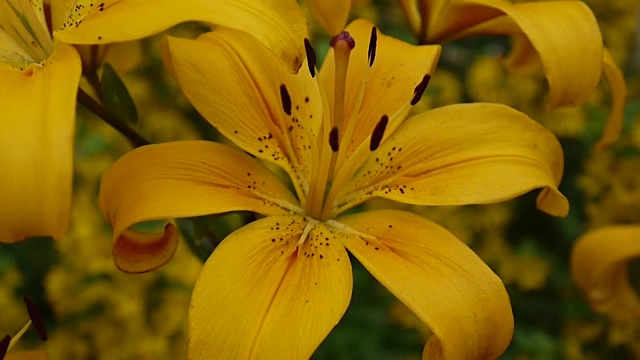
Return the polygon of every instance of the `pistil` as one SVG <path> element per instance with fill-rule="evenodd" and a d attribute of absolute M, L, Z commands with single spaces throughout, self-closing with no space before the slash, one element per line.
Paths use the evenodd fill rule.
<path fill-rule="evenodd" d="M 332 123 L 335 128 L 341 129 L 344 121 L 344 107 L 346 88 L 346 81 L 351 50 L 355 47 L 355 41 L 348 32 L 345 31 L 332 38 L 330 45 L 334 49 L 335 65 L 334 101 L 334 107 L 332 117 Z"/>
<path fill-rule="evenodd" d="M 345 150 L 340 148 L 348 140 L 344 135 L 351 136 L 348 132 L 345 135 L 345 131 L 349 127 L 345 125 L 345 117 L 344 113 L 346 94 L 346 85 L 350 56 L 351 52 L 355 46 L 355 41 L 348 32 L 344 31 L 331 39 L 330 45 L 334 50 L 335 68 L 334 91 L 334 104 L 332 116 L 332 124 L 333 126 L 329 135 L 329 142 L 332 152 L 331 157 L 330 168 L 326 182 L 329 183 L 333 179 L 337 161 L 340 155 Z"/>

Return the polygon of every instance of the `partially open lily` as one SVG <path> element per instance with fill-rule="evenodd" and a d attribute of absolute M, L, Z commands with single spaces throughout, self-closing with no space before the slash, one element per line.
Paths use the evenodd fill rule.
<path fill-rule="evenodd" d="M 503 0 L 399 0 L 412 30 L 423 44 L 440 44 L 447 41 L 477 35 L 513 35 L 512 51 L 505 65 L 515 68 L 528 66 L 540 61 L 549 85 L 548 106 L 553 109 L 563 106 L 576 106 L 584 103 L 594 91 L 603 73 L 612 88 L 612 107 L 609 119 L 597 147 L 603 147 L 617 140 L 622 129 L 623 109 L 627 91 L 622 73 L 604 47 L 598 25 L 592 11 L 581 1 L 548 1 L 511 3 Z"/>
<path fill-rule="evenodd" d="M 190 358 L 308 358 L 343 315 L 351 297 L 352 277 L 348 251 L 434 331 L 436 336 L 426 345 L 425 354 L 454 359 L 489 359 L 498 357 L 510 342 L 514 325 L 509 299 L 502 282 L 472 251 L 443 228 L 416 214 L 391 210 L 355 212 L 349 210 L 376 196 L 413 204 L 429 205 L 490 203 L 506 200 L 537 188 L 544 188 L 538 199 L 538 208 L 555 215 L 566 215 L 569 203 L 557 189 L 563 170 L 562 150 L 554 136 L 524 114 L 499 104 L 463 104 L 438 109 L 404 119 L 421 97 L 439 58 L 440 46 L 414 46 L 380 34 L 372 24 L 358 19 L 332 40 L 332 48 L 318 74 L 313 50 L 306 39 L 307 60 L 298 76 L 287 73 L 264 47 L 246 34 L 223 29 L 189 40 L 168 37 L 162 57 L 190 101 L 203 116 L 242 149 L 211 142 L 189 141 L 143 146 L 123 156 L 103 176 L 99 202 L 114 231 L 114 260 L 123 271 L 145 272 L 169 261 L 179 240 L 175 227 L 169 223 L 162 234 L 139 233 L 129 227 L 140 222 L 243 210 L 256 212 L 264 216 L 227 236 L 208 259 L 196 283 L 190 311 Z M 276 164 L 290 176 L 291 188 L 264 166 L 258 159 Z"/>
<path fill-rule="evenodd" d="M 630 261 L 640 257 L 640 225 L 619 225 L 601 228 L 587 233 L 578 239 L 572 250 L 571 257 L 571 273 L 577 285 L 585 294 L 594 311 L 605 314 L 617 322 L 640 322 L 640 300 L 637 294 L 629 282 L 628 267 Z"/>
<path fill-rule="evenodd" d="M 69 215 L 72 181 L 72 166 L 76 92 L 81 73 L 81 63 L 76 49 L 69 44 L 98 44 L 122 41 L 145 37 L 183 21 L 198 20 L 246 30 L 261 39 L 274 52 L 283 59 L 291 71 L 296 70 L 302 62 L 303 48 L 297 40 L 306 33 L 306 22 L 294 1 L 211 1 L 207 0 L 163 1 L 135 0 L 73 1 L 53 0 L 46 4 L 41 0 L 0 0 L 0 102 L 3 108 L 3 119 L 0 125 L 0 165 L 4 170 L 0 176 L 0 242 L 15 242 L 34 236 L 62 237 L 66 230 Z"/>

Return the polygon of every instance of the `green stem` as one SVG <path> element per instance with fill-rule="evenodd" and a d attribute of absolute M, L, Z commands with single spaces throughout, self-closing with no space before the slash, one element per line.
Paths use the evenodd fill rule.
<path fill-rule="evenodd" d="M 133 147 L 138 147 L 151 144 L 150 142 L 143 137 L 136 131 L 110 112 L 83 90 L 79 88 L 78 91 L 77 98 L 78 102 L 98 116 L 109 125 L 115 129 L 127 138 Z"/>

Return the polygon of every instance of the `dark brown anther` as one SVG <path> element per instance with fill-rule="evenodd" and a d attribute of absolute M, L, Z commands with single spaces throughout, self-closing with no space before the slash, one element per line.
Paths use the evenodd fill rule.
<path fill-rule="evenodd" d="M 381 142 L 385 132 L 389 119 L 387 115 L 383 115 L 380 120 L 376 125 L 373 131 L 371 136 L 370 147 L 370 151 L 375 151 L 379 146 Z"/>
<path fill-rule="evenodd" d="M 290 96 L 284 84 L 280 85 L 280 92 L 282 104 L 284 112 L 288 115 L 292 115 L 292 104 Z"/>
<path fill-rule="evenodd" d="M 347 45 L 349 49 L 353 49 L 356 45 L 355 40 L 350 34 L 349 32 L 345 31 L 344 31 L 339 34 L 333 37 L 330 42 L 330 46 L 334 48 L 336 47 L 338 43 L 342 43 L 343 42 Z"/>
<path fill-rule="evenodd" d="M 427 87 L 430 80 L 430 74 L 426 74 L 421 81 L 415 88 L 414 91 L 414 95 L 411 101 L 411 105 L 415 105 L 419 102 L 425 91 Z"/>
<path fill-rule="evenodd" d="M 23 299 L 27 308 L 28 314 L 37 333 L 41 340 L 46 341 L 48 338 L 46 330 L 42 316 L 36 306 L 28 295 L 24 295 Z"/>
<path fill-rule="evenodd" d="M 5 356 L 8 350 L 9 344 L 10 346 L 11 336 L 9 335 L 5 335 L 0 341 L 0 360 L 4 359 Z"/>
<path fill-rule="evenodd" d="M 338 128 L 334 126 L 331 130 L 329 134 L 329 143 L 331 148 L 333 152 L 338 152 L 339 148 L 339 132 Z"/>
<path fill-rule="evenodd" d="M 307 59 L 309 70 L 310 73 L 312 77 L 315 77 L 316 57 L 315 51 L 314 50 L 310 43 L 309 39 L 305 38 L 304 43 Z"/>
<path fill-rule="evenodd" d="M 369 45 L 368 49 L 368 53 L 369 67 L 371 67 L 372 66 L 375 59 L 377 46 L 377 29 L 374 25 L 372 28 Z"/>

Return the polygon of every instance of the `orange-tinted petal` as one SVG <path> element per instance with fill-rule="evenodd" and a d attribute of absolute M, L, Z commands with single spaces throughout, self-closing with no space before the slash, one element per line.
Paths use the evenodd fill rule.
<path fill-rule="evenodd" d="M 259 39 L 272 51 L 287 64 L 289 71 L 298 70 L 304 56 L 302 39 L 307 36 L 306 20 L 296 2 L 291 0 L 263 0 L 259 1 L 241 0 L 187 0 L 183 1 L 167 0 L 87 0 L 75 1 L 73 7 L 68 7 L 69 2 L 65 0 L 55 0 L 53 4 L 56 17 L 63 15 L 57 8 L 65 8 L 67 12 L 62 21 L 58 18 L 54 19 L 58 27 L 53 36 L 62 41 L 75 44 L 96 44 L 125 41 L 147 37 L 182 22 L 189 21 L 201 21 L 245 31 Z"/>
<path fill-rule="evenodd" d="M 41 65 L 32 65 L 22 70 L 0 63 L 0 77 L 2 81 L 0 88 L 0 100 L 3 111 L 3 119 L 0 123 L 0 166 L 3 170 L 0 176 L 0 242 L 14 242 L 35 236 L 51 236 L 58 240 L 65 234 L 68 224 L 72 191 L 73 141 L 75 121 L 75 98 L 80 75 L 80 58 L 72 46 L 59 44 L 53 54 Z"/>
<path fill-rule="evenodd" d="M 563 216 L 567 214 L 569 205 L 566 199 L 557 189 L 563 173 L 563 152 L 557 139 L 539 124 L 520 112 L 503 105 L 478 103 L 447 106 L 419 114 L 407 120 L 374 151 L 369 156 L 350 182 L 344 186 L 336 185 L 341 190 L 334 211 L 338 213 L 373 196 L 379 196 L 406 203 L 424 205 L 451 205 L 492 203 L 508 200 L 537 188 L 544 188 L 537 200 L 538 208 L 553 215 Z"/>
<path fill-rule="evenodd" d="M 295 76 L 286 71 L 266 48 L 249 35 L 228 29 L 219 29 L 214 32 L 205 34 L 196 40 L 190 40 L 168 37 L 162 52 L 165 63 L 177 80 L 185 94 L 198 111 L 222 133 L 248 152 L 256 156 L 278 164 L 290 174 L 301 198 L 306 194 L 311 175 L 311 165 L 314 154 L 316 137 L 320 129 L 323 114 L 321 97 L 316 81 L 306 69 Z"/>
<path fill-rule="evenodd" d="M 631 259 L 640 257 L 640 225 L 619 225 L 594 230 L 583 235 L 574 245 L 571 255 L 571 273 L 578 287 L 585 292 L 591 306 L 595 311 L 607 314 L 615 320 L 622 321 L 640 317 L 640 302 L 634 290 L 629 283 L 627 268 Z"/>
<path fill-rule="evenodd" d="M 611 89 L 611 94 L 612 100 L 611 111 L 602 135 L 596 147 L 601 149 L 615 142 L 619 137 L 623 126 L 624 106 L 627 94 L 627 89 L 623 73 L 615 63 L 609 52 L 605 48 L 603 67 L 603 72 L 608 83 Z"/>
<path fill-rule="evenodd" d="M 302 359 L 309 358 L 323 339 L 339 321 L 347 307 L 351 296 L 352 278 L 350 263 L 346 251 L 325 226 L 319 223 L 310 223 L 301 216 L 279 216 L 264 218 L 248 225 L 231 234 L 219 245 L 205 264 L 196 282 L 191 301 L 189 358 L 193 360 L 206 359 L 246 359 L 250 358 L 275 359 Z M 306 240 L 299 245 L 300 238 L 305 236 Z"/>
<path fill-rule="evenodd" d="M 341 143 L 349 147 L 345 154 L 352 154 L 358 146 L 370 136 L 374 128 L 383 115 L 392 116 L 404 117 L 410 109 L 410 103 L 416 94 L 416 87 L 425 77 L 433 74 L 442 49 L 438 46 L 416 46 L 385 35 L 375 29 L 377 39 L 373 59 L 373 65 L 369 66 L 369 53 L 370 41 L 374 24 L 366 20 L 359 19 L 352 22 L 346 29 L 355 40 L 355 48 L 351 51 L 346 82 L 344 101 L 344 122 L 340 129 L 340 138 L 348 139 Z M 320 72 L 320 77 L 331 109 L 335 108 L 335 52 L 330 49 Z M 353 126 L 351 132 L 347 128 L 351 121 Z M 364 85 L 364 97 L 360 96 Z M 390 130 L 395 123 L 390 125 Z"/>
<path fill-rule="evenodd" d="M 186 141 L 146 146 L 133 150 L 117 161 L 103 176 L 100 191 L 100 207 L 113 227 L 114 235 L 114 259 L 118 267 L 129 272 L 144 272 L 159 267 L 171 258 L 177 244 L 178 236 L 173 225 L 168 225 L 162 234 L 148 234 L 126 230 L 136 223 L 242 210 L 253 211 L 268 215 L 287 213 L 296 207 L 297 201 L 282 182 L 272 173 L 242 151 L 217 143 L 202 141 Z"/>
<path fill-rule="evenodd" d="M 431 328 L 437 338 L 430 340 L 425 351 L 430 359 L 494 359 L 504 352 L 511 339 L 514 325 L 509 298 L 502 282 L 477 255 L 445 229 L 415 214 L 392 210 L 368 211 L 338 219 L 364 235 L 345 237 L 345 246 L 379 281 Z"/>

